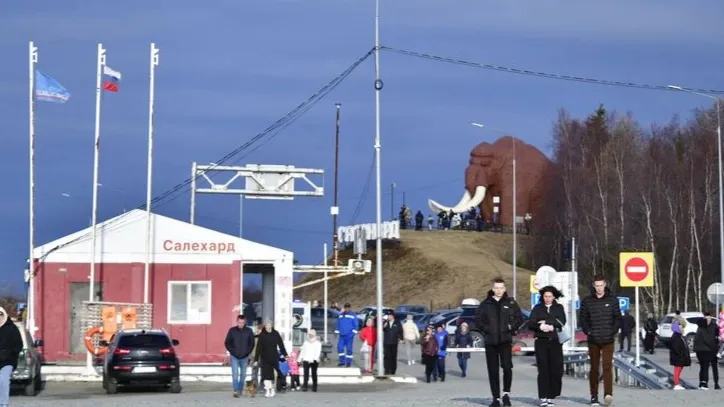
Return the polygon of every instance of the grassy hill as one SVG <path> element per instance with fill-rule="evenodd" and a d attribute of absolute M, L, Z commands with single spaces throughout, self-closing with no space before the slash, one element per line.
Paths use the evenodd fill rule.
<path fill-rule="evenodd" d="M 458 306 L 463 298 L 475 298 L 482 299 L 490 288 L 492 279 L 501 275 L 508 284 L 508 292 L 512 296 L 512 235 L 503 233 L 451 231 L 422 231 L 402 230 L 400 242 L 385 242 L 383 249 L 383 277 L 385 306 L 395 306 L 401 304 L 419 304 L 438 309 Z M 373 261 L 372 273 L 362 275 L 350 275 L 329 281 L 329 301 L 340 303 L 351 302 L 353 310 L 376 303 L 375 251 L 372 247 L 364 257 Z M 518 297 L 522 307 L 528 307 L 530 303 L 529 286 L 530 271 L 521 266 L 529 236 L 519 236 Z M 295 297 L 308 301 L 323 300 L 323 283 L 295 289 Z M 353 254 L 350 249 L 339 253 L 344 265 Z M 322 277 L 320 273 L 303 277 L 302 282 Z"/>

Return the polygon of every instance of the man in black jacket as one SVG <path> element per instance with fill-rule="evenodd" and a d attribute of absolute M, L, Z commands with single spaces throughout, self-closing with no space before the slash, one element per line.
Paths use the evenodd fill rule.
<path fill-rule="evenodd" d="M 394 312 L 389 312 L 388 310 L 383 327 L 384 375 L 396 375 L 397 361 L 398 345 L 403 339 L 403 332 L 402 325 L 395 318 Z"/>
<path fill-rule="evenodd" d="M 237 316 L 237 325 L 230 328 L 226 336 L 224 343 L 226 349 L 229 353 L 232 372 L 233 396 L 237 398 L 241 395 L 245 381 L 248 362 L 248 358 L 254 348 L 254 332 L 246 324 L 246 318 L 244 314 Z"/>
<path fill-rule="evenodd" d="M 709 368 L 711 367 L 713 375 L 714 388 L 718 390 L 721 389 L 719 382 L 718 360 L 716 354 L 719 347 L 719 342 L 718 340 L 719 332 L 716 321 L 710 312 L 706 312 L 704 318 L 697 323 L 698 327 L 695 335 L 693 347 L 700 365 L 699 380 L 699 388 L 703 390 L 708 390 Z"/>
<path fill-rule="evenodd" d="M 601 405 L 598 398 L 599 378 L 599 365 L 603 366 L 604 402 L 608 405 L 612 404 L 613 378 L 612 369 L 615 337 L 621 326 L 621 313 L 618 300 L 611 292 L 603 276 L 598 275 L 594 279 L 592 294 L 582 300 L 579 313 L 580 324 L 584 333 L 588 336 L 588 346 L 590 361 L 589 383 L 591 398 L 590 405 L 595 406 Z"/>
<path fill-rule="evenodd" d="M 4 308 L 0 307 L 0 405 L 5 406 L 9 405 L 10 380 L 13 371 L 17 366 L 19 355 L 24 347 L 22 337 L 19 330 Z"/>
<path fill-rule="evenodd" d="M 644 344 L 644 351 L 654 355 L 655 340 L 656 338 L 656 333 L 658 329 L 658 323 L 654 318 L 653 314 L 649 313 L 646 320 L 644 324 L 644 328 L 645 334 L 643 342 Z"/>
<path fill-rule="evenodd" d="M 507 295 L 505 283 L 502 278 L 493 279 L 493 285 L 486 299 L 480 304 L 476 313 L 475 325 L 483 334 L 489 381 L 493 400 L 491 407 L 500 407 L 502 402 L 502 406 L 508 407 L 512 405 L 509 396 L 512 384 L 512 346 L 513 338 L 516 334 L 523 321 L 520 308 L 516 301 Z M 501 366 L 503 370 L 503 394 L 501 400 L 500 387 L 500 370 Z"/>
<path fill-rule="evenodd" d="M 626 310 L 623 314 L 621 320 L 620 332 L 619 337 L 619 350 L 623 352 L 624 346 L 624 341 L 627 341 L 627 351 L 630 352 L 632 343 L 631 344 L 633 331 L 635 330 L 636 322 L 634 317 Z"/>

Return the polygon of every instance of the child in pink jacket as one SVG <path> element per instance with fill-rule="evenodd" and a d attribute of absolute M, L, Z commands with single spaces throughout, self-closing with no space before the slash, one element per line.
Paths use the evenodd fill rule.
<path fill-rule="evenodd" d="M 298 358 L 299 352 L 295 348 L 291 353 L 287 361 L 289 365 L 289 373 L 291 377 L 291 390 L 296 391 L 300 389 L 299 370 L 299 365 Z"/>

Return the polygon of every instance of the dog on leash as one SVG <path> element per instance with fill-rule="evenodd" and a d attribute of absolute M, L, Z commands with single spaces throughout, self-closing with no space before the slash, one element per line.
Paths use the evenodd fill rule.
<path fill-rule="evenodd" d="M 257 386 L 253 381 L 249 380 L 250 381 L 246 381 L 245 388 L 245 390 L 246 394 L 253 398 L 256 396 L 257 390 Z"/>

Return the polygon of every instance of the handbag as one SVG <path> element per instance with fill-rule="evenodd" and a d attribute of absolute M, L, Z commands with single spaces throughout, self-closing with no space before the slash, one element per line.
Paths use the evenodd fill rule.
<path fill-rule="evenodd" d="M 570 334 L 568 332 L 565 328 L 565 326 L 560 320 L 556 319 L 556 320 L 562 327 L 563 328 L 559 331 L 557 333 L 558 340 L 560 344 L 563 344 L 569 341 L 571 338 Z"/>
<path fill-rule="evenodd" d="M 360 352 L 363 353 L 368 353 L 371 351 L 371 347 L 369 345 L 366 341 L 364 341 L 361 347 Z"/>

